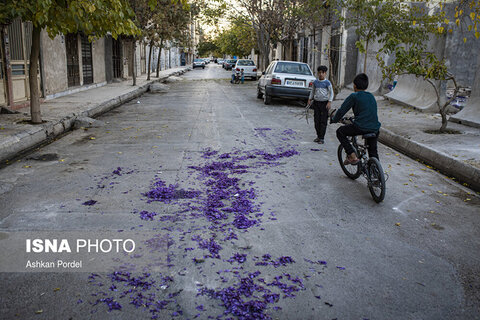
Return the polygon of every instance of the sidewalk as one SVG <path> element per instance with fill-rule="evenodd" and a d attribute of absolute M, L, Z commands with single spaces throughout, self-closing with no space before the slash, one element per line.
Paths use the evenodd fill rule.
<path fill-rule="evenodd" d="M 27 123 L 30 119 L 30 111 L 29 107 L 19 109 L 17 114 L 0 114 L 0 165 L 8 164 L 12 159 L 43 143 L 47 142 L 71 129 L 77 118 L 84 117 L 93 118 L 139 96 L 148 90 L 150 84 L 162 81 L 173 75 L 184 74 L 190 67 L 179 67 L 161 71 L 158 78 L 152 77 L 150 81 L 146 81 L 146 74 L 138 77 L 136 86 L 132 86 L 132 79 L 117 83 L 113 83 L 100 87 L 83 91 L 46 101 L 41 104 L 41 109 L 43 124 L 35 125 Z"/>
<path fill-rule="evenodd" d="M 444 173 L 461 181 L 476 191 L 480 191 L 480 128 L 470 127 L 449 121 L 447 128 L 457 130 L 461 134 L 431 134 L 424 131 L 429 130 L 438 130 L 441 125 L 441 118 L 439 114 L 423 113 L 412 108 L 401 106 L 390 101 L 381 96 L 377 96 L 379 119 L 382 124 L 379 141 L 384 144 L 397 150 L 415 159 L 420 160 Z M 354 91 L 344 89 L 336 98 L 333 104 L 337 109 L 346 97 Z"/>

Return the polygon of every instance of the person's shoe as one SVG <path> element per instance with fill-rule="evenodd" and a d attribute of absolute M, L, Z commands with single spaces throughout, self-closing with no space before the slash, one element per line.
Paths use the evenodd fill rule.
<path fill-rule="evenodd" d="M 360 160 L 357 158 L 352 160 L 352 159 L 347 158 L 344 162 L 344 165 L 356 165 L 358 164 Z"/>
<path fill-rule="evenodd" d="M 317 138 L 314 139 L 313 142 L 320 143 L 320 141 L 324 141 L 323 140 L 317 137 Z"/>

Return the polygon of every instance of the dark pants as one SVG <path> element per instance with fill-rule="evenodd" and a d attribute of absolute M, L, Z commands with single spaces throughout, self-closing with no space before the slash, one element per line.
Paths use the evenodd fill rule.
<path fill-rule="evenodd" d="M 338 128 L 336 132 L 337 137 L 343 147 L 348 155 L 354 152 L 354 149 L 347 137 L 351 136 L 362 135 L 370 132 L 362 130 L 353 124 L 348 125 L 344 125 Z M 377 146 L 377 140 L 379 135 L 378 131 L 376 137 L 371 138 L 367 139 L 369 157 L 374 157 L 379 159 L 378 155 Z"/>
<path fill-rule="evenodd" d="M 317 135 L 318 138 L 323 140 L 326 132 L 328 116 L 328 112 L 326 106 L 328 102 L 329 101 L 314 101 L 313 104 L 314 116 L 314 120 L 315 128 Z"/>

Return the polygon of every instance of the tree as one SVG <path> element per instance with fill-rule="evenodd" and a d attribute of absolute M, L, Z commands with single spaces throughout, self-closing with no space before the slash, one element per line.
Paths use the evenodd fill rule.
<path fill-rule="evenodd" d="M 409 19 L 396 23 L 402 23 L 398 27 L 392 28 L 393 23 L 387 26 L 391 27 L 383 38 L 384 45 L 382 49 L 384 53 L 396 56 L 394 62 L 389 65 L 378 54 L 377 56 L 384 78 L 391 78 L 396 75 L 410 74 L 422 78 L 432 86 L 436 94 L 436 103 L 442 119 L 442 123 L 439 132 L 446 132 L 448 122 L 447 115 L 448 108 L 451 102 L 456 98 L 459 91 L 459 86 L 454 75 L 449 71 L 445 60 L 437 53 L 432 51 L 428 46 L 428 37 L 441 36 L 449 25 L 449 20 L 445 18 L 445 11 L 438 11 L 430 12 L 420 7 L 412 6 L 409 12 L 410 14 Z M 453 95 L 449 99 L 445 99 L 441 89 L 449 82 L 453 83 L 454 89 Z"/>
<path fill-rule="evenodd" d="M 161 51 L 166 41 L 173 42 L 185 45 L 189 43 L 189 27 L 191 22 L 192 14 L 195 14 L 190 5 L 182 5 L 178 3 L 173 3 L 165 8 L 164 8 L 161 21 L 161 24 L 158 25 L 157 32 L 159 40 L 159 54 L 157 60 L 156 77 L 159 78 Z M 157 17 L 158 20 L 161 17 Z"/>
<path fill-rule="evenodd" d="M 185 32 L 187 29 L 190 22 L 190 14 L 191 6 L 185 2 L 187 1 L 163 0 L 156 0 L 150 17 L 144 29 L 144 36 L 149 42 L 149 48 L 147 74 L 147 80 L 150 80 L 151 69 L 152 51 L 155 44 L 159 47 L 159 53 L 157 62 L 156 76 L 159 77 L 160 63 L 160 55 L 166 41 L 172 41 L 176 39 L 182 40 L 185 36 Z"/>
<path fill-rule="evenodd" d="M 423 36 L 426 34 L 415 32 L 411 35 L 407 33 L 414 30 L 409 26 L 415 25 L 415 21 L 421 19 L 419 8 L 404 0 L 340 0 L 336 7 L 344 10 L 344 13 L 336 9 L 337 16 L 344 24 L 346 28 L 355 27 L 355 32 L 360 39 L 355 43 L 360 52 L 364 54 L 363 72 L 366 72 L 366 68 L 369 45 L 376 40 L 380 43 L 387 44 L 387 39 L 396 43 L 401 42 L 412 42 L 412 37 Z M 398 39 L 390 36 L 393 33 Z M 404 29 L 405 25 L 408 28 Z"/>
<path fill-rule="evenodd" d="M 269 57 L 271 46 L 279 40 L 284 26 L 284 10 L 285 6 L 281 3 L 288 1 L 284 0 L 237 0 L 246 12 L 246 16 L 254 30 L 256 35 L 257 45 L 261 59 L 259 68 L 264 69 L 270 64 Z M 243 15 L 243 12 L 237 12 L 238 15 Z"/>
<path fill-rule="evenodd" d="M 436 103 L 442 119 L 442 124 L 439 130 L 441 133 L 446 132 L 448 121 L 447 116 L 448 106 L 457 96 L 459 89 L 455 76 L 449 72 L 444 60 L 439 59 L 434 53 L 426 51 L 424 47 L 419 46 L 411 47 L 407 49 L 401 46 L 397 46 L 395 52 L 395 60 L 391 65 L 383 66 L 383 71 L 385 76 L 390 78 L 394 75 L 410 74 L 421 77 L 431 85 L 435 91 L 437 99 Z M 454 92 L 451 98 L 445 100 L 441 92 L 441 88 L 442 82 L 449 82 L 450 80 L 454 86 Z"/>
<path fill-rule="evenodd" d="M 203 41 L 198 44 L 197 48 L 197 52 L 199 56 L 207 56 L 212 54 L 215 52 L 219 49 L 217 45 L 216 45 L 214 41 L 206 40 L 208 41 Z"/>
<path fill-rule="evenodd" d="M 8 11 L 2 10 L 0 23 L 4 24 L 19 16 L 24 21 L 31 21 L 33 26 L 30 59 L 29 77 L 30 97 L 31 121 L 36 124 L 42 123 L 37 77 L 40 46 L 40 31 L 45 28 L 52 39 L 59 34 L 82 32 L 92 38 L 105 36 L 109 31 L 115 39 L 119 34 L 134 35 L 138 33 L 138 29 L 131 19 L 133 13 L 124 0 L 17 0 L 7 6 Z"/>
<path fill-rule="evenodd" d="M 220 34 L 215 40 L 216 45 L 221 53 L 234 56 L 238 56 L 242 57 L 250 55 L 252 49 L 256 48 L 256 42 L 255 31 L 248 21 L 243 17 L 237 17 L 232 19 L 229 29 L 222 32 Z"/>
<path fill-rule="evenodd" d="M 135 66 L 136 62 L 135 56 L 136 46 L 137 41 L 145 36 L 145 31 L 149 25 L 155 11 L 153 10 L 157 9 L 157 0 L 129 0 L 129 4 L 134 13 L 134 22 L 136 26 L 141 32 L 136 36 L 131 36 L 132 44 L 132 50 L 130 59 L 132 60 L 132 85 L 135 86 L 136 84 L 136 70 Z"/>

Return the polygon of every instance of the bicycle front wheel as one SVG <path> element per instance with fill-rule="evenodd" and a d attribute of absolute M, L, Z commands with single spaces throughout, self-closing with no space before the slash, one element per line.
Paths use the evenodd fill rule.
<path fill-rule="evenodd" d="M 374 201 L 378 203 L 382 202 L 384 199 L 386 191 L 386 184 L 383 169 L 378 159 L 374 158 L 369 158 L 367 163 L 368 177 L 368 187 Z"/>
<path fill-rule="evenodd" d="M 344 162 L 347 158 L 347 155 L 342 145 L 339 145 L 337 153 L 340 166 L 345 174 L 350 178 L 354 180 L 358 178 L 361 174 L 360 162 L 356 165 L 345 165 Z M 355 149 L 355 153 L 358 155 L 357 151 Z"/>

